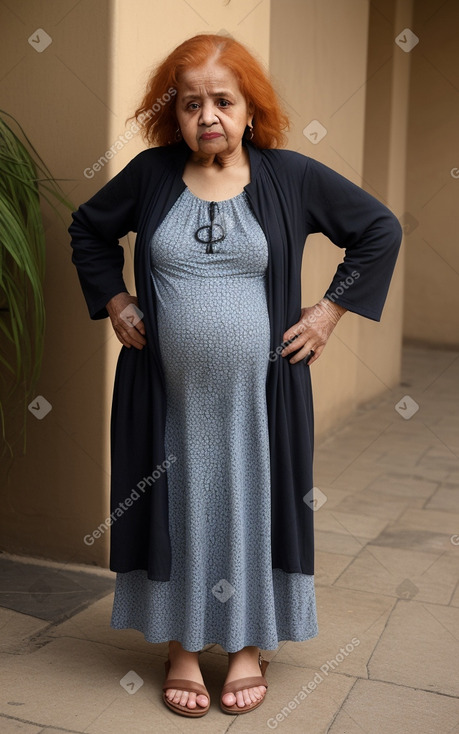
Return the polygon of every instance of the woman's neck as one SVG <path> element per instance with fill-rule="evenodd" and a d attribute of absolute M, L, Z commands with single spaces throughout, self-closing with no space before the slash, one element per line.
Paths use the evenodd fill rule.
<path fill-rule="evenodd" d="M 231 167 L 240 168 L 245 167 L 249 162 L 249 154 L 241 143 L 239 148 L 231 153 L 215 154 L 208 155 L 203 153 L 200 151 L 192 151 L 189 160 L 192 164 L 206 168 L 214 167 L 223 168 Z"/>

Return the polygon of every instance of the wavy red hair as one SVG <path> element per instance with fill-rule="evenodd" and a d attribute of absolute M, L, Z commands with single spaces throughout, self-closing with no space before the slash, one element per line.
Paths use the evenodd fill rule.
<path fill-rule="evenodd" d="M 251 101 L 254 107 L 252 143 L 260 148 L 278 148 L 284 146 L 287 139 L 282 130 L 289 130 L 289 119 L 281 106 L 267 73 L 261 64 L 244 45 L 230 37 L 213 34 L 199 34 L 185 41 L 173 50 L 154 70 L 149 80 L 144 98 L 132 119 L 136 119 L 146 142 L 151 145 L 168 145 L 177 142 L 176 131 L 178 126 L 175 111 L 174 96 L 180 82 L 180 75 L 186 70 L 197 68 L 213 57 L 233 72 L 237 78 L 240 90 L 248 105 Z"/>

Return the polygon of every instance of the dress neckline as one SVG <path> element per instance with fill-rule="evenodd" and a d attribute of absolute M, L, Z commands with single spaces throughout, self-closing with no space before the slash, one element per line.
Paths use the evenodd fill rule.
<path fill-rule="evenodd" d="M 213 200 L 215 203 L 219 204 L 232 201 L 241 197 L 246 193 L 244 188 L 240 193 L 234 196 L 227 199 L 221 200 Z M 210 204 L 212 200 L 205 200 L 195 195 L 189 188 L 185 183 L 185 190 L 196 200 L 206 204 Z"/>

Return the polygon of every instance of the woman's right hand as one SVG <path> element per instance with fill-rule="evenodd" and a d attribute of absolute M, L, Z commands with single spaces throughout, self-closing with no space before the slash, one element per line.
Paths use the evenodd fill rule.
<path fill-rule="evenodd" d="M 113 297 L 106 306 L 113 328 L 117 337 L 122 344 L 129 348 L 133 346 L 137 349 L 141 350 L 146 344 L 144 324 L 140 317 L 141 313 L 138 307 L 138 300 L 136 296 L 132 296 L 126 292 L 122 292 Z"/>

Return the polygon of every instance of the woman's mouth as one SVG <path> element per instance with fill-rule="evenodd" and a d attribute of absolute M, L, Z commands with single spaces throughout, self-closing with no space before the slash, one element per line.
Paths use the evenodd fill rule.
<path fill-rule="evenodd" d="M 206 140 L 208 140 L 219 137 L 222 135 L 219 133 L 214 132 L 210 132 L 208 133 L 204 133 L 201 135 L 201 139 Z"/>

